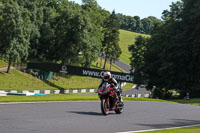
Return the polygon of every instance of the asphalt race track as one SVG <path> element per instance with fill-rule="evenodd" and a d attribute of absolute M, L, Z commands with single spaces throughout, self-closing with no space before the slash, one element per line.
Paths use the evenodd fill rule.
<path fill-rule="evenodd" d="M 101 115 L 100 104 L 100 101 L 89 102 L 60 102 L 38 103 L 30 103 L 8 104 L 0 104 L 0 133 L 110 133 L 141 130 L 173 127 L 189 125 L 200 124 L 200 106 L 196 106 L 180 104 L 173 103 L 153 102 L 143 102 L 125 101 L 125 109 L 123 113 L 119 115 L 112 112 L 107 116 Z"/>

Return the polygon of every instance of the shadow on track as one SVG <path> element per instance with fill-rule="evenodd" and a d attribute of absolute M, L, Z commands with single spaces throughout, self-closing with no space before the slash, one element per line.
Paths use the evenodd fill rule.
<path fill-rule="evenodd" d="M 65 112 L 71 113 L 85 115 L 92 115 L 99 116 L 103 114 L 96 112 L 88 112 L 74 111 L 67 111 Z"/>
<path fill-rule="evenodd" d="M 165 128 L 172 127 L 183 126 L 196 125 L 200 125 L 200 121 L 198 120 L 194 120 L 180 119 L 172 119 L 172 122 L 171 123 L 159 124 L 136 124 L 138 125 L 147 127 L 156 128 Z"/>

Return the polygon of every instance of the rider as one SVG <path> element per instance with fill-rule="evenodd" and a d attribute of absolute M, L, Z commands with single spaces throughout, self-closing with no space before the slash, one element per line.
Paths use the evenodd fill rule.
<path fill-rule="evenodd" d="M 120 104 L 121 102 L 121 92 L 120 94 L 121 90 L 121 86 L 120 88 L 117 82 L 114 78 L 111 77 L 111 73 L 109 72 L 104 72 L 103 78 L 102 79 L 98 88 L 100 88 L 104 82 L 108 82 L 116 91 L 119 99 Z"/>

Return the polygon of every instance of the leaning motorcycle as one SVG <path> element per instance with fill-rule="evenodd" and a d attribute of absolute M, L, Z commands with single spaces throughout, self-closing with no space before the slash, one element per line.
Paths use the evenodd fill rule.
<path fill-rule="evenodd" d="M 123 111 L 124 104 L 122 98 L 120 103 L 116 92 L 116 91 L 111 85 L 106 82 L 105 81 L 99 89 L 98 87 L 98 95 L 101 101 L 101 110 L 103 115 L 108 115 L 109 113 L 109 111 L 114 111 L 118 114 L 121 114 Z"/>

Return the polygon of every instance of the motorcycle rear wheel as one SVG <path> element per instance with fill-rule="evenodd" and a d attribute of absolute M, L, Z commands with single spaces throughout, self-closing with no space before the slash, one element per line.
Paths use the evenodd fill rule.
<path fill-rule="evenodd" d="M 103 115 L 108 115 L 109 111 L 109 105 L 107 103 L 106 99 L 103 99 L 102 97 L 101 102 L 101 110 Z"/>

